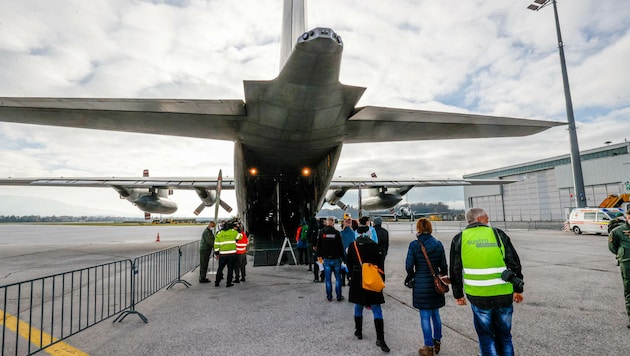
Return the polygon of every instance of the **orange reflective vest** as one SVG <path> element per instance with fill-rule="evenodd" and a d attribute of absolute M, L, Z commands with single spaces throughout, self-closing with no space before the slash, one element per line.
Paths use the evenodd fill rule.
<path fill-rule="evenodd" d="M 242 238 L 236 241 L 236 253 L 239 254 L 245 254 L 247 251 L 248 239 L 245 233 L 246 232 L 243 232 L 239 234 L 243 237 Z"/>

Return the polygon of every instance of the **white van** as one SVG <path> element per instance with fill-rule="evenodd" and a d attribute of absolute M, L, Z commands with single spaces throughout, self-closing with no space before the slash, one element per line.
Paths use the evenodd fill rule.
<path fill-rule="evenodd" d="M 569 215 L 569 228 L 576 234 L 587 233 L 608 234 L 607 228 L 609 221 L 613 219 L 619 212 L 623 213 L 624 209 L 614 208 L 574 208 Z"/>

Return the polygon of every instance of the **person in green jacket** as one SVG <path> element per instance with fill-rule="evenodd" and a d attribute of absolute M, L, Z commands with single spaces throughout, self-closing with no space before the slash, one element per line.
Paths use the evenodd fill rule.
<path fill-rule="evenodd" d="M 630 217 L 630 211 L 626 211 L 626 222 L 612 230 L 609 235 L 608 242 L 608 247 L 611 252 L 616 255 L 616 257 L 619 263 L 624 290 L 624 294 L 626 310 L 629 320 L 627 327 L 630 328 L 630 249 L 630 227 L 629 223 Z"/>
<path fill-rule="evenodd" d="M 208 267 L 210 258 L 214 248 L 214 229 L 216 225 L 215 221 L 211 221 L 208 225 L 203 231 L 200 243 L 200 256 L 199 283 L 209 283 L 210 281 L 207 277 Z"/>

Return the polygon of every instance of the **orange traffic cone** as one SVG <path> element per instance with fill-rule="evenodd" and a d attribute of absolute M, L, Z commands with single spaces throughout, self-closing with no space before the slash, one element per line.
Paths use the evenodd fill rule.
<path fill-rule="evenodd" d="M 156 241 L 154 242 L 160 242 L 160 236 L 158 232 L 157 234 Z"/>

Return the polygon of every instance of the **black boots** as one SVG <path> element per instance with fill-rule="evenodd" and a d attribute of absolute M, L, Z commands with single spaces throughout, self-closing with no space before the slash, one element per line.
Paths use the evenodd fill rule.
<path fill-rule="evenodd" d="M 384 323 L 383 319 L 374 319 L 375 326 L 377 338 L 376 345 L 381 348 L 382 351 L 386 352 L 390 352 L 390 349 L 386 343 L 384 339 Z M 362 333 L 362 327 L 363 317 L 359 317 L 355 316 L 354 318 L 355 322 L 355 331 L 354 335 L 360 340 L 363 338 Z"/>
<path fill-rule="evenodd" d="M 390 349 L 386 343 L 384 339 L 384 324 L 383 319 L 374 319 L 374 321 L 376 332 L 377 338 L 376 345 L 380 347 L 382 351 L 386 352 L 390 352 Z"/>
<path fill-rule="evenodd" d="M 362 324 L 363 318 L 362 316 L 360 317 L 355 316 L 354 318 L 355 322 L 355 331 L 354 335 L 360 340 L 362 339 Z"/>

